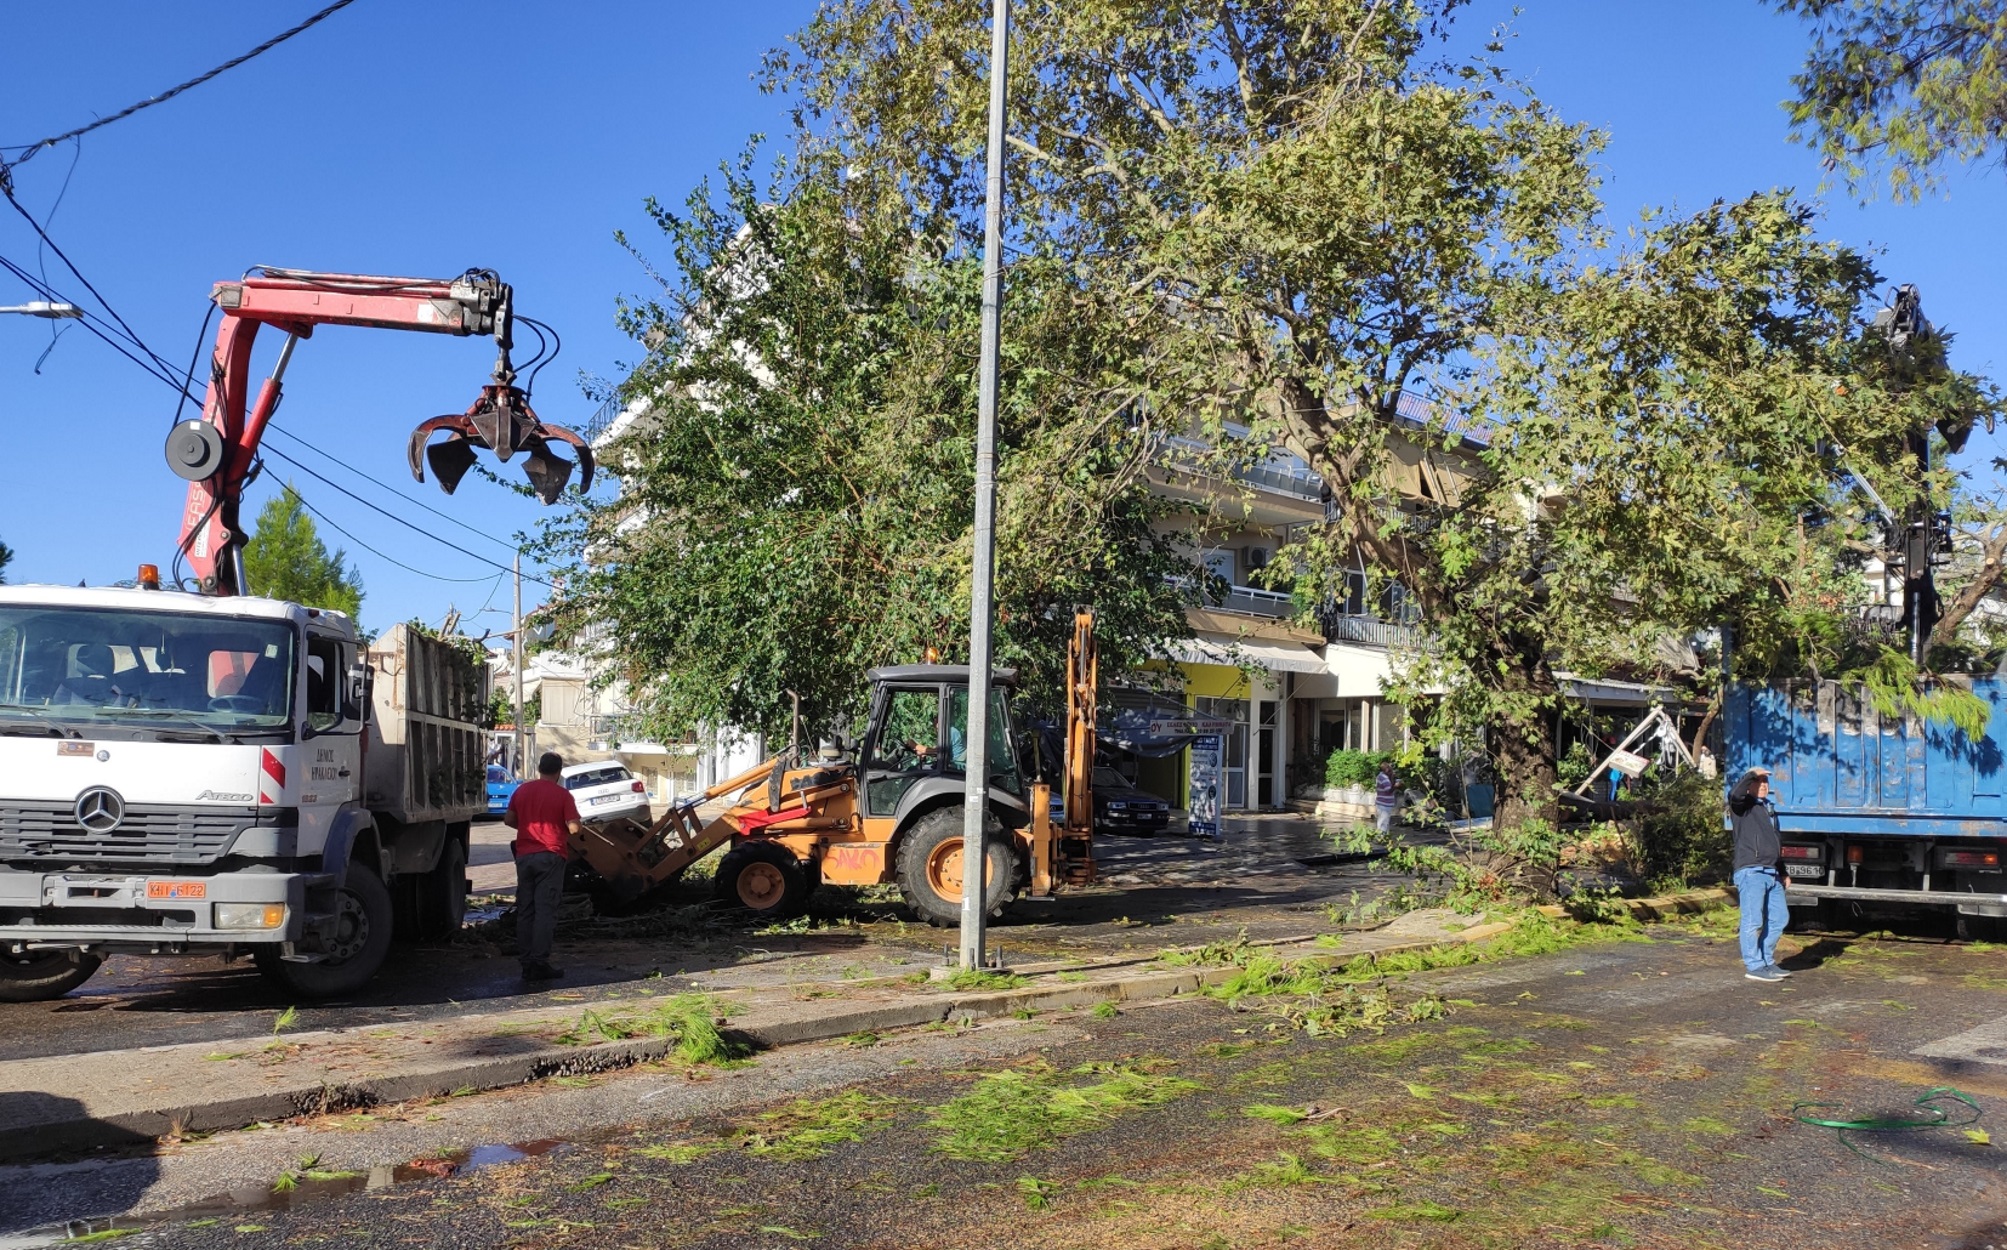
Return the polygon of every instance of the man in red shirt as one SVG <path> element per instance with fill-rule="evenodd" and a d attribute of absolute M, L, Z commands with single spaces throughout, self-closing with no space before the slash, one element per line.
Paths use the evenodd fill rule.
<path fill-rule="evenodd" d="M 559 783 L 564 761 L 555 753 L 546 752 L 538 759 L 538 779 L 523 784 L 513 793 L 503 820 L 517 835 L 512 845 L 517 871 L 516 917 L 519 949 L 524 980 L 552 980 L 564 974 L 549 963 L 569 854 L 569 835 L 581 831 L 579 812 L 573 795 Z"/>

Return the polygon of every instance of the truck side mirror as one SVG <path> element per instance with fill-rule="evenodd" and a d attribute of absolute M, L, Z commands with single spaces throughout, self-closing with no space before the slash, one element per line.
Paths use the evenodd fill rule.
<path fill-rule="evenodd" d="M 341 713 L 344 721 L 363 721 L 369 700 L 371 676 L 368 666 L 359 664 L 349 668 L 343 687 Z"/>

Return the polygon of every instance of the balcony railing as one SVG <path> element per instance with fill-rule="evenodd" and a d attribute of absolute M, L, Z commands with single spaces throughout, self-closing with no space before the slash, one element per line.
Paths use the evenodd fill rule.
<path fill-rule="evenodd" d="M 1373 617 L 1325 611 L 1320 622 L 1327 642 L 1356 644 L 1384 648 L 1419 649 L 1423 636 L 1421 630 L 1414 626 L 1386 621 Z"/>
<path fill-rule="evenodd" d="M 1306 466 L 1294 465 L 1283 466 L 1271 461 L 1263 464 L 1236 464 L 1228 470 L 1234 479 L 1266 492 L 1312 503 L 1322 502 L 1324 487 L 1323 480 Z M 1214 450 L 1203 441 L 1179 435 L 1160 435 L 1161 457 L 1165 463 L 1190 472 L 1211 475 L 1217 471 L 1216 462 L 1208 460 Z"/>
<path fill-rule="evenodd" d="M 1294 614 L 1295 604 L 1291 594 L 1233 584 L 1219 603 L 1206 605 L 1219 611 L 1270 618 L 1284 618 Z"/>

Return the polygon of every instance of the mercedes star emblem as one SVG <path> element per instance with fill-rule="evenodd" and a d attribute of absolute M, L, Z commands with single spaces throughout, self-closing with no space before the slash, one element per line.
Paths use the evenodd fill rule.
<path fill-rule="evenodd" d="M 122 822 L 125 812 L 125 801 L 117 792 L 107 787 L 97 786 L 85 790 L 78 796 L 73 809 L 76 820 L 89 833 L 102 836 L 113 832 Z"/>

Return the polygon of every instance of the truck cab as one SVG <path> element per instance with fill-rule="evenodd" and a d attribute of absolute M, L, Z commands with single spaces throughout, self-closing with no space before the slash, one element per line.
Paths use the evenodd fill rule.
<path fill-rule="evenodd" d="M 387 852 L 384 826 L 365 791 L 365 736 L 384 736 L 371 710 L 371 661 L 346 615 L 255 597 L 215 598 L 155 590 L 0 586 L 0 997 L 47 997 L 81 983 L 109 952 L 254 954 L 261 968 L 302 994 L 346 991 L 387 953 L 393 908 L 386 884 L 404 864 Z"/>

